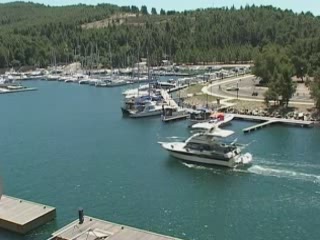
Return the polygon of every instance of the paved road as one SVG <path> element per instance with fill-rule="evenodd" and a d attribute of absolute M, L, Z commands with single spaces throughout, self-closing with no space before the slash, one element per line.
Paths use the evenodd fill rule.
<path fill-rule="evenodd" d="M 255 75 L 244 75 L 246 76 L 236 77 L 237 78 L 219 80 L 214 82 L 209 85 L 202 88 L 202 92 L 209 95 L 220 98 L 225 98 L 230 100 L 233 99 L 237 99 L 236 97 L 236 93 L 230 93 L 223 90 L 226 89 L 226 86 L 236 86 L 236 83 L 239 82 L 241 87 L 241 85 L 245 82 L 254 82 L 251 80 L 255 79 Z M 264 102 L 263 94 L 259 94 L 258 98 L 253 96 L 249 95 L 248 94 L 248 89 L 247 91 L 239 91 L 239 95 L 238 100 L 246 101 L 263 102 Z M 294 99 L 290 101 L 290 104 L 299 105 L 304 105 L 313 106 L 314 102 L 306 99 L 300 100 L 302 99 Z M 244 94 L 247 93 L 247 95 L 243 96 L 242 94 Z M 241 80 L 241 84 L 239 81 Z"/>

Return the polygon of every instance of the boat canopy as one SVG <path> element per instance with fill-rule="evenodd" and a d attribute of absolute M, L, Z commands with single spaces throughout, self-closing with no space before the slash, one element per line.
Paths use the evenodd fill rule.
<path fill-rule="evenodd" d="M 230 130 L 223 130 L 217 127 L 215 127 L 213 128 L 206 133 L 206 134 L 211 136 L 214 137 L 226 138 L 234 134 L 234 132 Z"/>
<path fill-rule="evenodd" d="M 222 120 L 223 121 L 225 117 L 224 113 L 220 112 L 217 112 L 212 114 L 211 113 L 210 118 Z"/>

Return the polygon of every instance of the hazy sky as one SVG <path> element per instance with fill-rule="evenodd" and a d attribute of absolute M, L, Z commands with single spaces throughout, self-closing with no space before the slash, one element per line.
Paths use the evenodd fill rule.
<path fill-rule="evenodd" d="M 136 6 L 147 5 L 149 9 L 151 7 L 155 7 L 158 9 L 163 8 L 166 10 L 172 9 L 179 10 L 191 9 L 211 7 L 231 6 L 234 5 L 237 7 L 248 4 L 263 5 L 271 5 L 285 9 L 291 9 L 297 12 L 306 11 L 310 11 L 316 15 L 320 15 L 320 0 L 185 0 L 181 1 L 173 0 L 104 0 L 106 1 L 100 0 L 33 0 L 36 2 L 52 5 L 67 5 L 81 3 L 91 4 L 104 3 L 111 3 L 119 5 L 138 5 Z M 11 2 L 7 0 L 0 0 L 0 3 Z"/>

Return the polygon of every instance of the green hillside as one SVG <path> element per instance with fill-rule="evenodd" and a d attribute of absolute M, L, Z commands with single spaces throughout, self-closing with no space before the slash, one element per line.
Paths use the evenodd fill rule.
<path fill-rule="evenodd" d="M 15 2 L 16 3 L 0 4 L 0 67 L 27 65 L 46 66 L 52 63 L 54 55 L 58 63 L 62 63 L 77 60 L 84 62 L 85 56 L 95 56 L 105 66 L 110 65 L 109 45 L 112 53 L 112 62 L 115 67 L 131 65 L 137 59 L 139 44 L 141 57 L 146 57 L 148 51 L 152 64 L 157 64 L 165 56 L 179 63 L 218 62 L 237 62 L 253 60 L 258 53 L 267 45 L 276 45 L 284 49 L 291 58 L 295 56 L 308 62 L 308 69 L 314 69 L 320 65 L 320 18 L 314 16 L 310 13 L 299 14 L 270 7 L 257 7 L 253 6 L 240 9 L 207 9 L 177 13 L 173 11 L 167 12 L 156 10 L 147 14 L 146 9 L 134 6 L 122 7 L 106 4 L 94 6 L 79 5 L 60 7 L 51 7 L 39 4 Z"/>

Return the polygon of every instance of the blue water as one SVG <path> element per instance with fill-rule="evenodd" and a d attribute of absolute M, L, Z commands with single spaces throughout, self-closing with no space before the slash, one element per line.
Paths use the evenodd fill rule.
<path fill-rule="evenodd" d="M 273 240 L 283 239 L 312 240 L 319 239 L 320 209 L 320 129 L 291 128 L 280 126 L 269 127 L 249 135 L 243 135 L 241 130 L 252 123 L 235 121 L 229 128 L 236 131 L 239 142 L 248 144 L 247 150 L 254 155 L 254 165 L 247 170 L 235 170 L 205 167 L 182 163 L 170 157 L 158 145 L 157 141 L 168 141 L 189 136 L 186 122 L 163 124 L 158 118 L 144 119 L 127 119 L 122 117 L 120 109 L 121 101 L 121 93 L 125 87 L 108 89 L 66 83 L 37 81 L 25 84 L 37 87 L 39 91 L 14 94 L 0 95 L 0 175 L 4 178 L 5 194 L 50 205 L 57 207 L 57 219 L 23 237 L 0 230 L 0 239 L 29 240 L 38 240 L 47 239 L 53 231 L 76 219 L 78 207 L 83 207 L 87 215 L 185 239 L 195 240 L 206 239 L 230 240 L 263 239 Z"/>

